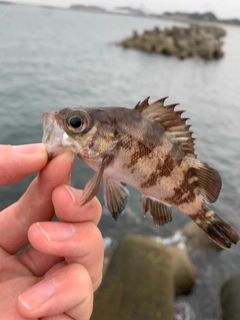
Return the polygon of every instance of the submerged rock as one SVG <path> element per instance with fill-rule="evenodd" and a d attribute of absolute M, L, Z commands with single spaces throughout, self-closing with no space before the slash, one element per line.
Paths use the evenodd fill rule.
<path fill-rule="evenodd" d="M 190 291 L 195 281 L 195 273 L 190 261 L 183 250 L 176 248 L 170 248 L 147 237 L 131 235 L 124 238 L 119 244 L 113 255 L 102 283 L 95 296 L 95 300 L 93 314 L 91 320 L 113 320 L 139 320 L 143 319 L 154 320 L 158 319 L 161 320 L 174 320 L 174 301 L 176 293 L 185 293 Z"/>
<path fill-rule="evenodd" d="M 196 279 L 196 274 L 193 265 L 185 251 L 177 247 L 169 247 L 168 249 L 172 256 L 172 263 L 174 279 L 175 289 L 175 294 L 179 295 L 180 294 L 185 294 L 189 293 L 192 289 L 195 283 Z"/>
<path fill-rule="evenodd" d="M 221 298 L 222 316 L 222 320 L 239 320 L 240 318 L 240 305 L 239 301 L 240 297 L 240 274 L 238 274 L 234 276 L 223 285 L 221 292 Z"/>
<path fill-rule="evenodd" d="M 207 250 L 205 249 L 216 250 L 221 250 L 223 249 L 216 244 L 198 227 L 195 222 L 191 221 L 190 222 L 183 226 L 183 227 L 180 231 L 182 235 L 183 235 L 185 239 L 185 243 L 188 249 L 202 249 Z"/>
<path fill-rule="evenodd" d="M 226 34 L 223 29 L 216 27 L 197 26 L 193 25 L 188 28 L 184 28 L 174 27 L 170 29 L 161 30 L 156 27 L 151 31 L 145 31 L 141 36 L 134 30 L 133 36 L 122 41 L 120 44 L 126 48 L 135 48 L 144 51 L 167 55 L 175 55 L 182 59 L 193 56 L 197 56 L 207 60 L 222 58 L 224 54 L 222 48 L 223 43 L 220 39 Z"/>

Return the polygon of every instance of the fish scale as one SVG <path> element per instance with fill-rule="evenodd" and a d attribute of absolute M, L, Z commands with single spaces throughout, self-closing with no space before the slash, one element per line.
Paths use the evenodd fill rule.
<path fill-rule="evenodd" d="M 161 226 L 172 220 L 172 205 L 192 219 L 213 241 L 223 248 L 228 248 L 240 241 L 237 232 L 213 211 L 207 207 L 206 203 L 213 203 L 217 198 L 221 188 L 221 179 L 217 171 L 204 162 L 197 159 L 194 146 L 195 139 L 192 135 L 191 126 L 185 123 L 189 119 L 182 116 L 183 111 L 175 111 L 176 104 L 164 106 L 165 97 L 150 104 L 148 97 L 142 102 L 137 104 L 134 109 L 118 107 L 107 107 L 64 109 L 57 112 L 46 112 L 43 116 L 43 140 L 50 158 L 67 149 L 76 153 L 80 159 L 96 171 L 95 175 L 86 183 L 81 201 L 82 206 L 91 200 L 98 192 L 101 180 L 104 179 L 104 201 L 115 221 L 123 210 L 127 202 L 129 195 L 126 185 L 131 185 L 142 193 L 142 206 L 144 215 L 149 211 L 156 225 Z"/>

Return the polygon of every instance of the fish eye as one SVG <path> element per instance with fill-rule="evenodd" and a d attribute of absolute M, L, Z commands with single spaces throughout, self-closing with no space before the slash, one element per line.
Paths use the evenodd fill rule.
<path fill-rule="evenodd" d="M 82 123 L 82 121 L 80 117 L 76 116 L 74 117 L 72 117 L 69 122 L 69 123 L 73 128 L 77 129 L 81 127 Z"/>
<path fill-rule="evenodd" d="M 66 121 L 67 128 L 71 131 L 75 133 L 81 133 L 87 130 L 88 130 L 89 127 L 91 122 L 89 115 L 83 111 L 75 111 L 71 113 L 70 113 L 67 118 Z"/>

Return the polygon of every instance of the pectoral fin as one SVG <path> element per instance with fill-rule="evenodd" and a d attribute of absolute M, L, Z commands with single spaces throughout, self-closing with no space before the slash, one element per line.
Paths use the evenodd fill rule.
<path fill-rule="evenodd" d="M 108 208 L 114 220 L 117 220 L 118 217 L 121 213 L 125 207 L 129 197 L 129 192 L 126 188 L 120 181 L 116 181 L 111 179 L 104 179 L 104 198 L 105 204 Z"/>
<path fill-rule="evenodd" d="M 148 211 L 149 211 L 153 218 L 155 224 L 159 226 L 163 226 L 166 223 L 171 221 L 172 219 L 172 211 L 171 206 L 167 205 L 168 204 L 163 203 L 156 199 L 148 196 L 142 195 L 142 199 L 141 197 L 143 211 L 145 216 Z"/>
<path fill-rule="evenodd" d="M 108 156 L 105 156 L 103 159 L 101 167 L 99 171 L 100 172 L 96 172 L 93 177 L 88 180 L 84 188 L 82 197 L 81 201 L 80 206 L 82 206 L 89 202 L 97 193 L 99 190 L 100 185 L 102 176 L 105 169 L 109 164 L 111 160 L 112 159 Z"/>

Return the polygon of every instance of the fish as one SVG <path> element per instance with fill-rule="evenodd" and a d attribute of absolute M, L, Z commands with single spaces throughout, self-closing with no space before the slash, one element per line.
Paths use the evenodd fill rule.
<path fill-rule="evenodd" d="M 129 197 L 128 185 L 140 190 L 143 213 L 150 212 L 154 222 L 158 226 L 162 226 L 172 220 L 172 206 L 188 216 L 201 228 L 212 241 L 222 248 L 230 248 L 232 244 L 237 244 L 239 236 L 235 229 L 226 222 L 206 205 L 217 200 L 222 184 L 221 178 L 217 170 L 197 158 L 195 151 L 195 139 L 186 118 L 181 115 L 186 111 L 176 111 L 177 104 L 164 105 L 167 96 L 149 104 L 149 97 L 136 105 L 133 109 L 113 106 L 105 107 L 93 107 L 65 108 L 59 111 L 47 112 L 43 113 L 43 141 L 50 159 L 65 150 L 72 150 L 85 163 L 96 172 L 86 183 L 81 200 L 81 206 L 89 202 L 98 192 L 102 178 L 104 183 L 104 201 L 115 221 L 124 209 Z"/>

